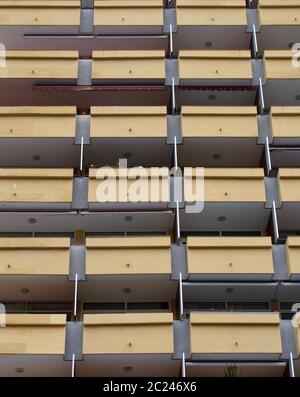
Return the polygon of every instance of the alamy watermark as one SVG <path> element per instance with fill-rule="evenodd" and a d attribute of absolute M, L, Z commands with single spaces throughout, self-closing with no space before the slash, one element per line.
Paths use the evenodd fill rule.
<path fill-rule="evenodd" d="M 6 327 L 6 309 L 4 304 L 0 303 L 0 328 L 2 328 Z"/>
<path fill-rule="evenodd" d="M 294 43 L 292 47 L 291 46 L 292 56 L 292 66 L 295 68 L 300 68 L 300 43 Z"/>
<path fill-rule="evenodd" d="M 5 45 L 0 43 L 0 68 L 5 68 L 6 66 L 6 49 Z"/>
<path fill-rule="evenodd" d="M 120 159 L 118 168 L 106 166 L 97 169 L 96 174 L 97 183 L 96 194 L 96 198 L 97 202 L 128 202 L 132 203 L 145 202 L 169 202 L 180 203 L 185 202 L 185 213 L 199 213 L 203 211 L 204 205 L 204 168 L 200 167 L 193 168 L 187 167 L 183 171 L 179 168 L 175 168 L 169 169 L 165 167 L 157 167 L 145 168 L 140 166 L 128 168 L 126 159 Z"/>

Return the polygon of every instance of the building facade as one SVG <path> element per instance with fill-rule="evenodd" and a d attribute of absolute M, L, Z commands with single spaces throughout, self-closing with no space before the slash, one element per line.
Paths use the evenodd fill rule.
<path fill-rule="evenodd" d="M 0 0 L 0 376 L 17 377 L 39 376 L 80 377 L 93 376 L 238 377 L 243 376 L 300 377 L 300 321 L 296 311 L 300 308 L 300 54 L 300 2 L 294 0 Z"/>

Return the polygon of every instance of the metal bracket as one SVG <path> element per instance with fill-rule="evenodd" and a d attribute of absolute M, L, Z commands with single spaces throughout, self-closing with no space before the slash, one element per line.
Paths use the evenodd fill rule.
<path fill-rule="evenodd" d="M 75 355 L 75 360 L 82 360 L 83 358 L 82 349 L 83 351 L 83 323 L 81 322 L 67 322 L 66 325 L 66 334 L 65 351 L 64 360 L 67 361 L 73 361 L 73 355 Z"/>
<path fill-rule="evenodd" d="M 247 20 L 247 32 L 251 33 L 252 31 L 253 33 L 253 26 L 255 26 L 256 33 L 257 31 L 258 33 L 261 29 L 258 12 L 258 10 L 254 8 L 250 8 L 246 10 Z"/>
<path fill-rule="evenodd" d="M 289 277 L 287 263 L 286 252 L 285 245 L 279 244 L 281 245 L 272 245 L 272 253 L 274 268 L 274 275 L 273 279 L 277 281 L 289 280 Z"/>
<path fill-rule="evenodd" d="M 281 320 L 280 325 L 281 336 L 282 344 L 282 350 L 283 352 L 281 358 L 286 360 L 290 359 L 290 355 L 292 352 L 292 357 L 296 358 L 298 355 L 297 351 L 296 342 L 293 325 L 292 326 L 292 321 L 288 320 Z"/>
<path fill-rule="evenodd" d="M 82 139 L 83 137 L 83 143 L 86 144 L 90 144 L 90 125 L 91 119 L 90 115 L 77 115 L 76 118 L 76 123 L 75 144 L 77 145 L 81 145 Z"/>
<path fill-rule="evenodd" d="M 87 8 L 81 9 L 80 20 L 80 34 L 83 35 L 93 35 L 94 33 L 94 9 Z"/>
<path fill-rule="evenodd" d="M 185 353 L 185 357 L 190 357 L 190 340 L 189 325 L 189 321 L 187 320 L 176 320 L 173 322 L 174 338 L 174 359 L 182 360 L 182 353 Z"/>
<path fill-rule="evenodd" d="M 72 209 L 76 209 L 80 210 L 89 208 L 88 207 L 88 184 L 89 178 L 87 177 L 74 177 L 73 180 L 73 192 L 72 205 Z"/>
<path fill-rule="evenodd" d="M 84 9 L 93 9 L 94 7 L 94 0 L 81 0 L 81 8 Z"/>
<path fill-rule="evenodd" d="M 258 129 L 258 144 L 262 144 L 265 145 L 266 139 L 267 136 L 270 144 L 271 141 L 272 143 L 272 134 L 271 129 L 270 116 L 268 115 L 257 115 Z"/>
<path fill-rule="evenodd" d="M 70 250 L 70 260 L 69 277 L 69 281 L 75 281 L 76 275 L 77 273 L 77 279 L 80 280 L 86 280 L 85 264 L 86 260 L 86 247 L 82 245 L 71 245 Z"/>
<path fill-rule="evenodd" d="M 78 80 L 77 82 L 78 86 L 91 86 L 92 84 L 92 60 L 90 59 L 79 59 L 78 64 Z"/>
<path fill-rule="evenodd" d="M 172 274 L 171 277 L 172 280 L 179 280 L 181 274 L 183 279 L 187 279 L 187 259 L 186 246 L 184 245 L 180 245 L 172 244 L 171 249 Z"/>
<path fill-rule="evenodd" d="M 175 138 L 176 136 L 176 140 L 177 144 L 181 144 L 183 143 L 181 129 L 181 119 L 180 115 L 167 115 L 167 129 L 168 133 L 167 144 L 174 144 Z"/>
<path fill-rule="evenodd" d="M 165 85 L 168 86 L 178 85 L 179 83 L 179 78 L 178 63 L 178 59 L 165 59 L 165 68 L 166 74 Z"/>
<path fill-rule="evenodd" d="M 172 31 L 175 32 L 177 31 L 177 23 L 176 8 L 165 8 L 164 11 L 164 23 L 163 32 L 165 33 L 169 33 L 170 31 L 170 25 L 172 25 Z"/>
<path fill-rule="evenodd" d="M 280 208 L 280 204 L 278 186 L 276 177 L 265 177 L 264 180 L 265 184 L 266 198 L 266 203 L 265 208 L 272 208 L 273 204 L 274 201 L 276 208 Z"/>
<path fill-rule="evenodd" d="M 252 75 L 253 75 L 252 84 L 254 86 L 260 86 L 260 84 L 264 85 L 265 83 L 265 78 L 263 60 L 261 59 L 251 59 Z"/>

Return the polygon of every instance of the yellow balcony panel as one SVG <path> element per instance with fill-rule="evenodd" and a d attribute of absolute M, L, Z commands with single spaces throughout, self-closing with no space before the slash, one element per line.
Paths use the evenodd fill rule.
<path fill-rule="evenodd" d="M 145 106 L 133 107 L 125 106 L 121 107 L 115 106 L 117 107 L 91 107 L 91 138 L 107 137 L 112 138 L 116 137 L 129 138 L 160 137 L 167 138 L 167 111 L 166 107 L 143 107 Z"/>
<path fill-rule="evenodd" d="M 170 237 L 166 236 L 146 236 L 142 237 L 114 237 L 110 238 L 106 237 L 100 238 L 93 237 L 87 238 L 86 244 L 87 248 L 86 261 L 86 271 L 87 275 L 125 275 L 129 274 L 133 275 L 148 274 L 171 274 L 171 246 Z"/>
<path fill-rule="evenodd" d="M 292 58 L 293 54 L 291 50 L 264 50 L 264 61 L 265 75 L 266 79 L 300 79 L 300 71 L 299 67 L 294 67 L 293 65 Z"/>
<path fill-rule="evenodd" d="M 149 169 L 136 167 L 125 169 L 115 169 L 105 167 L 97 169 L 90 169 L 89 174 L 89 180 L 88 201 L 92 203 L 104 203 L 108 202 L 115 203 L 168 203 L 170 195 L 169 192 L 169 170 L 165 167 Z"/>
<path fill-rule="evenodd" d="M 6 169 L 0 168 L 0 180 L 1 184 L 0 197 L 0 202 L 19 203 L 72 203 L 73 169 L 13 169 L 15 168 Z"/>
<path fill-rule="evenodd" d="M 287 168 L 285 169 L 279 169 L 278 176 L 279 191 L 280 199 L 282 203 L 289 202 L 300 202 L 300 191 L 299 187 L 300 179 L 300 168 Z"/>
<path fill-rule="evenodd" d="M 282 351 L 280 331 L 280 321 L 278 313 L 233 313 L 229 312 L 211 313 L 195 313 L 191 313 L 190 321 L 191 355 L 210 355 L 214 356 L 219 355 L 237 355 L 266 356 L 273 355 L 278 357 Z"/>
<path fill-rule="evenodd" d="M 70 249 L 70 238 L 32 238 L 0 238 L 0 275 L 69 275 Z"/>
<path fill-rule="evenodd" d="M 245 2 L 242 0 L 231 0 L 227 1 L 221 0 L 177 0 L 177 26 L 186 25 L 197 25 L 195 26 L 204 25 L 208 26 L 233 25 L 247 25 L 246 11 Z"/>
<path fill-rule="evenodd" d="M 300 25 L 300 5 L 298 0 L 259 0 L 259 16 L 261 25 Z"/>
<path fill-rule="evenodd" d="M 0 3 L 0 25 L 5 26 L 14 26 L 18 25 L 29 26 L 49 26 L 53 25 L 60 26 L 64 25 L 68 26 L 73 25 L 80 25 L 80 0 L 25 0 L 8 0 L 10 1 L 2 0 Z"/>
<path fill-rule="evenodd" d="M 205 168 L 204 173 L 204 202 L 266 202 L 266 197 L 264 181 L 264 173 L 263 169 L 257 168 L 242 168 L 238 169 L 234 168 Z M 194 169 L 190 169 L 191 172 L 187 173 L 187 167 L 184 179 L 184 197 L 186 202 L 194 202 L 195 200 L 193 193 L 196 193 L 196 179 Z"/>
<path fill-rule="evenodd" d="M 75 138 L 76 122 L 76 107 L 0 107 L 0 137 L 11 138 L 29 138 L 33 137 L 44 138 Z"/>
<path fill-rule="evenodd" d="M 0 78 L 4 79 L 9 78 L 40 79 L 77 79 L 78 59 L 78 51 L 6 51 L 6 66 L 1 68 L 0 69 Z"/>
<path fill-rule="evenodd" d="M 106 80 L 104 79 L 113 80 L 123 79 L 132 81 L 145 80 L 165 80 L 165 55 L 164 51 L 156 50 L 158 51 L 151 51 L 93 51 L 93 59 L 92 78 L 95 79 Z"/>
<path fill-rule="evenodd" d="M 271 121 L 272 135 L 274 139 L 291 138 L 296 138 L 300 139 L 300 106 L 273 106 L 270 113 L 271 117 L 270 118 Z"/>
<path fill-rule="evenodd" d="M 300 237 L 298 236 L 288 236 L 286 243 L 286 251 L 287 261 L 288 271 L 291 278 L 295 277 L 299 278 L 300 272 Z"/>
<path fill-rule="evenodd" d="M 163 15 L 163 0 L 96 0 L 94 4 L 94 24 L 97 26 L 121 26 L 125 27 L 130 26 L 163 26 L 164 22 Z"/>
<path fill-rule="evenodd" d="M 84 315 L 83 353 L 87 355 L 92 354 L 128 354 L 166 354 L 170 355 L 174 353 L 173 340 L 173 313 L 139 313 L 127 314 L 96 314 Z"/>
<path fill-rule="evenodd" d="M 6 326 L 0 329 L 0 354 L 5 355 L 63 355 L 65 351 L 65 339 L 66 317 L 65 315 L 57 314 L 6 314 Z"/>
<path fill-rule="evenodd" d="M 215 106 L 211 107 L 201 106 L 182 106 L 181 115 L 182 137 L 201 137 L 234 138 L 238 137 L 245 138 L 258 138 L 257 112 L 256 107 L 227 107 Z"/>
<path fill-rule="evenodd" d="M 183 51 L 182 49 L 179 53 L 179 76 L 180 80 L 230 80 L 247 80 L 251 81 L 252 79 L 251 56 L 250 51 L 240 51 L 234 50 L 230 51 L 220 50 L 216 51 L 196 50 L 189 50 Z"/>
<path fill-rule="evenodd" d="M 274 272 L 272 254 L 272 243 L 270 237 L 188 237 L 187 242 L 187 267 L 189 276 L 222 275 L 228 276 L 239 275 L 247 275 L 255 277 L 266 275 L 270 278 Z"/>

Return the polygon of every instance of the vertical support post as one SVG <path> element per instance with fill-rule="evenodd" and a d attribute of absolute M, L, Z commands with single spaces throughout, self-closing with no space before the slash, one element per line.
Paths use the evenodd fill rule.
<path fill-rule="evenodd" d="M 181 237 L 180 224 L 180 216 L 179 203 L 177 200 L 176 205 L 176 221 L 177 237 L 177 241 L 178 243 Z"/>
<path fill-rule="evenodd" d="M 83 141 L 83 137 L 81 137 L 81 147 L 80 162 L 80 171 L 84 170 L 83 169 L 83 162 L 84 148 Z"/>
<path fill-rule="evenodd" d="M 173 56 L 173 28 L 171 23 L 169 26 L 169 57 L 172 58 Z"/>
<path fill-rule="evenodd" d="M 278 226 L 277 215 L 275 201 L 273 201 L 272 204 L 272 213 L 273 227 L 274 239 L 276 245 L 279 238 L 279 231 Z"/>
<path fill-rule="evenodd" d="M 294 363 L 293 359 L 293 355 L 290 351 L 289 358 L 289 369 L 290 377 L 295 377 Z"/>
<path fill-rule="evenodd" d="M 180 227 L 180 217 L 179 206 L 179 202 L 180 201 L 176 200 L 176 226 L 177 238 L 177 242 L 178 242 L 181 236 Z M 176 181 L 177 175 L 176 171 L 178 170 L 178 164 L 177 145 L 177 138 L 175 135 L 174 140 L 174 159 L 175 173 L 174 177 L 175 177 L 174 189 L 176 189 Z M 176 193 L 176 191 L 174 191 L 174 196 Z"/>
<path fill-rule="evenodd" d="M 270 138 L 266 137 L 265 142 L 265 154 L 267 170 L 269 176 L 272 169 L 271 157 L 270 154 L 269 139 Z"/>
<path fill-rule="evenodd" d="M 76 321 L 77 315 L 77 307 L 78 291 L 78 275 L 76 272 L 75 278 L 75 282 L 74 299 L 74 315 Z"/>
<path fill-rule="evenodd" d="M 264 95 L 263 90 L 262 79 L 260 76 L 259 81 L 259 85 L 260 101 L 261 109 L 261 113 L 264 113 L 265 107 Z"/>
<path fill-rule="evenodd" d="M 174 140 L 174 159 L 175 171 L 177 171 L 178 167 L 178 163 L 177 148 L 177 138 L 175 135 Z"/>
<path fill-rule="evenodd" d="M 253 45 L 254 57 L 257 58 L 258 56 L 258 46 L 257 42 L 256 29 L 255 25 L 253 23 L 253 33 L 252 37 L 253 41 Z"/>
<path fill-rule="evenodd" d="M 71 375 L 73 379 L 75 376 L 75 354 L 73 354 L 72 357 L 72 373 Z"/>
<path fill-rule="evenodd" d="M 183 302 L 183 291 L 182 278 L 182 274 L 180 271 L 179 278 L 179 296 L 180 312 L 180 320 L 184 319 L 183 318 L 184 311 Z"/>
<path fill-rule="evenodd" d="M 182 356 L 182 377 L 185 378 L 186 376 L 186 365 L 185 358 L 185 354 L 183 351 Z"/>
<path fill-rule="evenodd" d="M 172 81 L 172 114 L 175 114 L 176 112 L 176 104 L 175 89 L 175 80 L 173 76 Z"/>

